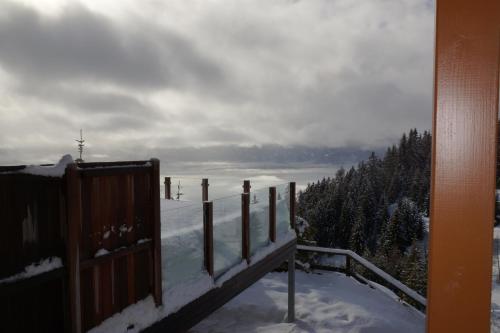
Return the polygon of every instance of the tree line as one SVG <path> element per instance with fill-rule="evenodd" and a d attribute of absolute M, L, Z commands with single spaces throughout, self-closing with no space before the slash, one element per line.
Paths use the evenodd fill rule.
<path fill-rule="evenodd" d="M 425 242 L 426 230 L 424 216 L 428 216 L 429 208 L 431 145 L 431 134 L 427 131 L 420 133 L 415 128 L 401 137 L 398 144 L 388 148 L 381 159 L 373 152 L 368 159 L 347 170 L 340 168 L 333 178 L 325 178 L 320 181 L 308 185 L 306 189 L 300 192 L 298 198 L 297 215 L 307 220 L 310 226 L 304 237 L 320 246 L 350 249 L 362 255 L 393 276 L 422 294 L 426 292 L 427 251 Z"/>

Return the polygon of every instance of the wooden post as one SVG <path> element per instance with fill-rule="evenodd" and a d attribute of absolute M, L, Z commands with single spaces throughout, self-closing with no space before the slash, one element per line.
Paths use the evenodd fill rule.
<path fill-rule="evenodd" d="M 68 232 L 66 245 L 67 251 L 67 258 L 66 266 L 68 274 L 69 312 L 70 322 L 70 331 L 73 333 L 82 333 L 81 314 L 80 280 L 79 233 L 81 226 L 82 215 L 81 198 L 81 179 L 76 164 L 69 164 L 66 169 L 66 177 L 67 221 Z"/>
<path fill-rule="evenodd" d="M 204 230 L 203 234 L 204 244 L 204 266 L 210 276 L 214 277 L 214 260 L 213 237 L 213 202 L 203 201 L 203 226 Z"/>
<path fill-rule="evenodd" d="M 158 306 L 162 305 L 162 287 L 161 264 L 161 227 L 160 204 L 160 189 L 159 182 L 160 176 L 159 172 L 160 168 L 159 159 L 151 159 L 152 168 L 151 177 L 152 205 L 153 213 L 152 211 L 153 223 L 153 271 L 154 275 L 153 296 L 155 300 L 155 304 Z"/>
<path fill-rule="evenodd" d="M 250 218 L 249 215 L 250 193 L 242 193 L 242 257 L 250 264 L 250 235 L 249 222 Z"/>
<path fill-rule="evenodd" d="M 164 178 L 165 192 L 165 199 L 170 200 L 171 200 L 171 177 L 166 177 Z"/>
<path fill-rule="evenodd" d="M 244 180 L 243 189 L 243 193 L 250 193 L 251 186 L 250 184 L 250 180 Z"/>
<path fill-rule="evenodd" d="M 208 189 L 209 185 L 208 180 L 209 179 L 205 178 L 203 179 L 202 180 L 202 200 L 203 202 L 208 201 Z"/>
<path fill-rule="evenodd" d="M 294 182 L 290 182 L 289 185 L 289 197 L 290 201 L 289 205 L 290 209 L 290 226 L 294 231 L 296 228 L 295 218 L 296 214 L 296 183 Z"/>
<path fill-rule="evenodd" d="M 270 187 L 269 190 L 269 238 L 271 242 L 275 242 L 276 240 L 276 187 Z"/>
<path fill-rule="evenodd" d="M 290 323 L 295 321 L 295 254 L 294 252 L 288 260 L 288 316 L 287 321 Z"/>
<path fill-rule="evenodd" d="M 432 149 L 430 239 L 427 326 L 427 333 L 452 332 L 456 333 L 475 332 L 490 332 L 491 285 L 496 153 L 495 144 L 498 113 L 500 34 L 500 0 L 437 0 L 434 90 L 433 142 Z"/>
<path fill-rule="evenodd" d="M 351 275 L 351 259 L 349 255 L 346 255 L 345 258 L 345 263 L 346 263 L 345 265 L 346 275 L 349 276 Z"/>

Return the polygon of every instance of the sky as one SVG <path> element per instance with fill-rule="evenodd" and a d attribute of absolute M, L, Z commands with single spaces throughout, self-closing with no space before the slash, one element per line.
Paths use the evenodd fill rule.
<path fill-rule="evenodd" d="M 0 164 L 52 162 L 64 153 L 76 154 L 76 139 L 83 128 L 89 159 L 144 158 L 161 148 L 221 145 L 263 145 L 267 144 L 339 147 L 380 147 L 394 142 L 404 132 L 414 127 L 424 130 L 431 128 L 434 31 L 434 3 L 427 0 L 219 0 L 120 0 L 69 1 L 57 0 L 0 0 Z"/>

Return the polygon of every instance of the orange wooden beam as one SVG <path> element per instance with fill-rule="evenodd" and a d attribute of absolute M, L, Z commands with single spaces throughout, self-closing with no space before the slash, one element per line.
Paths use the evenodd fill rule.
<path fill-rule="evenodd" d="M 430 244 L 427 322 L 427 333 L 455 332 L 490 332 L 491 279 L 496 157 L 496 125 L 498 117 L 498 96 L 500 24 L 500 0 L 437 0 L 435 72 L 435 97 L 433 127 L 433 157 L 432 166 Z"/>

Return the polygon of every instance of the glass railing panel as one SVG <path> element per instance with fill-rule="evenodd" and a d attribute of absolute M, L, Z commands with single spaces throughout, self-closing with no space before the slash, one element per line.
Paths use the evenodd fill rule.
<path fill-rule="evenodd" d="M 214 249 L 214 266 L 215 276 L 217 277 L 241 262 L 242 258 L 241 203 L 241 194 L 213 200 L 213 223 L 214 229 L 213 233 Z"/>
<path fill-rule="evenodd" d="M 172 208 L 175 204 L 170 203 L 167 209 L 166 205 L 162 204 L 161 218 L 162 240 L 162 265 L 163 289 L 167 290 L 182 284 L 191 282 L 201 278 L 205 272 L 203 264 L 204 257 L 203 250 L 203 222 L 202 207 L 201 203 L 185 205 L 187 203 L 177 202 L 177 208 Z"/>
<path fill-rule="evenodd" d="M 269 243 L 269 191 L 268 187 L 263 189 L 250 192 L 250 219 L 249 223 L 250 233 L 250 252 L 252 256 L 257 252 L 259 248 L 266 247 Z"/>
<path fill-rule="evenodd" d="M 289 204 L 290 200 L 289 193 L 289 184 L 281 184 L 276 186 L 276 234 L 278 239 L 290 231 L 290 213 Z"/>

